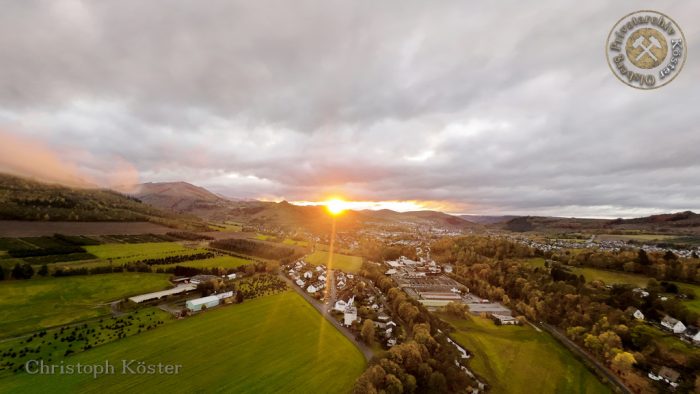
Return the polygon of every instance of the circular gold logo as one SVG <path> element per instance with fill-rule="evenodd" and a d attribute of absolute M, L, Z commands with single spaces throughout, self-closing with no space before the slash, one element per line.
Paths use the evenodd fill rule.
<path fill-rule="evenodd" d="M 622 18 L 613 26 L 606 43 L 606 55 L 611 69 L 618 79 L 630 86 L 642 89 L 651 89 L 666 85 L 678 75 L 686 59 L 686 45 L 684 35 L 676 23 L 670 17 L 655 11 L 637 11 Z"/>

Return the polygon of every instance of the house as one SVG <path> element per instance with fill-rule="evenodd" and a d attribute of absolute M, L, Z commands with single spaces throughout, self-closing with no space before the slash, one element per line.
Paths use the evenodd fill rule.
<path fill-rule="evenodd" d="M 393 268 L 389 269 L 384 273 L 387 275 L 393 275 L 397 273 L 397 270 Z"/>
<path fill-rule="evenodd" d="M 324 282 L 326 281 L 326 277 L 322 274 L 320 276 L 319 274 L 318 280 Z"/>
<path fill-rule="evenodd" d="M 493 319 L 496 324 L 505 325 L 517 325 L 518 323 L 517 319 L 511 316 L 507 315 L 496 314 L 492 314 Z"/>
<path fill-rule="evenodd" d="M 449 274 L 453 272 L 453 267 L 450 265 L 445 265 L 443 268 L 444 272 Z"/>
<path fill-rule="evenodd" d="M 336 302 L 333 309 L 340 312 L 344 312 L 348 305 L 347 302 L 343 301 L 344 300 L 340 300 Z"/>
<path fill-rule="evenodd" d="M 297 284 L 297 286 L 301 287 L 305 285 L 305 282 L 303 280 L 299 279 L 297 279 L 295 283 Z"/>
<path fill-rule="evenodd" d="M 357 317 L 357 308 L 353 306 L 350 306 L 345 309 L 344 316 L 344 325 L 347 326 L 351 326 L 354 321 L 358 320 Z"/>
<path fill-rule="evenodd" d="M 236 273 L 234 273 L 226 275 L 226 277 L 228 280 L 232 280 L 236 279 L 237 276 Z"/>
<path fill-rule="evenodd" d="M 665 328 L 671 331 L 676 334 L 682 333 L 686 330 L 686 326 L 678 320 L 667 315 L 661 321 L 661 325 Z"/>
<path fill-rule="evenodd" d="M 319 290 L 313 285 L 311 285 L 307 287 L 307 292 L 311 294 L 313 294 L 317 292 Z"/>
<path fill-rule="evenodd" d="M 663 366 L 665 367 L 661 367 L 658 373 L 658 376 L 668 383 L 674 386 L 677 385 L 677 382 L 680 377 L 680 373 L 670 368 Z"/>
<path fill-rule="evenodd" d="M 638 309 L 633 313 L 633 317 L 638 320 L 644 320 L 644 314 Z"/>
<path fill-rule="evenodd" d="M 320 272 L 324 271 L 324 267 L 322 266 L 317 266 L 316 269 L 316 271 Z"/>
<path fill-rule="evenodd" d="M 387 340 L 387 345 L 388 347 L 392 347 L 396 345 L 397 343 L 397 342 L 396 338 L 391 338 Z"/>
<path fill-rule="evenodd" d="M 381 322 L 386 322 L 390 320 L 390 316 L 385 313 L 381 312 L 383 313 L 379 313 L 377 317 L 377 320 Z"/>
<path fill-rule="evenodd" d="M 697 328 L 699 327 L 692 326 L 688 326 L 686 330 L 683 334 L 687 339 L 695 343 L 700 343 L 700 329 Z"/>
<path fill-rule="evenodd" d="M 306 271 L 305 273 L 304 271 L 303 277 L 309 279 L 313 277 L 313 275 L 311 271 Z"/>

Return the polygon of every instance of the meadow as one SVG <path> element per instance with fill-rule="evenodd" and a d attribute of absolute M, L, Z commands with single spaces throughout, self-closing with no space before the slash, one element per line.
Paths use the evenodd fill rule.
<path fill-rule="evenodd" d="M 469 363 L 471 369 L 486 380 L 491 386 L 491 393 L 606 393 L 612 392 L 571 353 L 545 332 L 538 332 L 530 326 L 497 326 L 489 319 L 477 317 L 470 317 L 466 319 L 455 319 L 444 314 L 440 316 L 455 327 L 456 331 L 450 334 L 455 341 L 472 353 L 472 359 Z"/>
<path fill-rule="evenodd" d="M 252 264 L 254 261 L 243 258 L 225 255 L 226 256 L 219 256 L 207 259 L 195 260 L 168 265 L 159 265 L 158 267 L 166 268 L 172 266 L 180 266 L 198 268 L 235 268 L 243 265 Z"/>
<path fill-rule="evenodd" d="M 51 277 L 43 278 L 37 277 L 27 280 L 1 281 L 0 287 L 0 339 L 55 326 L 72 323 L 85 319 L 97 317 L 109 313 L 109 306 L 105 303 L 129 296 L 163 289 L 168 286 L 168 275 L 144 273 L 118 273 L 56 278 Z"/>
<path fill-rule="evenodd" d="M 333 257 L 332 268 L 341 270 L 345 272 L 358 273 L 362 265 L 362 257 L 346 255 L 335 253 L 333 253 Z M 318 265 L 328 265 L 329 261 L 329 253 L 325 251 L 316 251 L 304 257 L 305 261 L 311 264 Z"/>
<path fill-rule="evenodd" d="M 284 392 L 289 393 L 315 393 L 320 392 L 349 393 L 355 380 L 364 370 L 365 362 L 361 352 L 294 291 L 259 298 L 236 305 L 220 307 L 183 320 L 97 347 L 64 359 L 65 363 L 102 364 L 107 360 L 121 373 L 121 360 L 136 360 L 151 364 L 182 364 L 178 375 L 103 375 L 95 379 L 90 375 L 70 375 L 60 376 L 19 374 L 0 379 L 0 393 L 28 392 L 51 392 L 56 393 L 83 392 L 118 393 L 136 391 L 145 393 L 213 391 L 217 392 L 260 393 Z"/>

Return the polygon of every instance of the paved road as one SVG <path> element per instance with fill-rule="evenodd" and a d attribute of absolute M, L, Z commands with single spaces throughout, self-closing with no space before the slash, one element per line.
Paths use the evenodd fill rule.
<path fill-rule="evenodd" d="M 557 329 L 555 327 L 545 323 L 540 323 L 541 327 L 556 338 L 573 352 L 583 358 L 589 361 L 591 365 L 593 365 L 599 373 L 607 378 L 615 387 L 619 392 L 632 394 L 630 390 L 618 376 L 614 374 L 605 366 L 574 342 L 567 337 Z"/>
<path fill-rule="evenodd" d="M 372 349 L 362 342 L 356 340 L 354 334 L 347 328 L 341 325 L 334 317 L 330 315 L 330 307 L 327 307 L 322 303 L 308 295 L 307 293 L 297 286 L 288 278 L 284 274 L 280 273 L 280 277 L 284 279 L 288 283 L 290 287 L 300 295 L 315 308 L 317 309 L 319 313 L 323 316 L 355 345 L 363 354 L 366 360 L 368 361 L 374 356 Z"/>

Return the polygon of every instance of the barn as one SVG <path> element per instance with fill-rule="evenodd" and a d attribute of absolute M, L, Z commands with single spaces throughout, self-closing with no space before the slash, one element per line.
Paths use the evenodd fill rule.
<path fill-rule="evenodd" d="M 191 300 L 186 301 L 186 308 L 192 311 L 200 311 L 205 305 L 206 309 L 216 307 L 219 303 L 219 298 L 216 296 L 210 296 Z"/>

